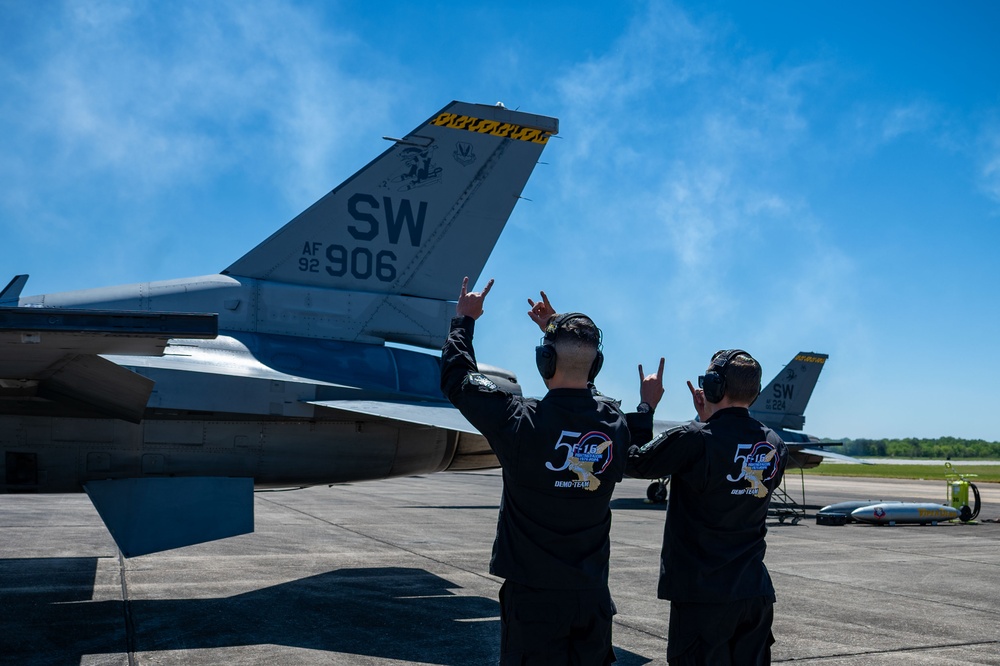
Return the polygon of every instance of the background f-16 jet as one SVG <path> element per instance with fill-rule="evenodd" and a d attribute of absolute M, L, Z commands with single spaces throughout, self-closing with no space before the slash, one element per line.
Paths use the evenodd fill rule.
<path fill-rule="evenodd" d="M 787 444 L 790 454 L 788 469 L 808 469 L 818 466 L 824 458 L 855 462 L 860 462 L 854 458 L 826 450 L 822 447 L 839 445 L 839 443 L 822 443 L 817 437 L 801 432 L 805 422 L 804 412 L 815 387 L 828 355 L 814 352 L 799 352 L 763 389 L 749 410 L 752 416 L 777 432 Z M 658 433 L 687 423 L 655 420 L 653 429 Z"/>
<path fill-rule="evenodd" d="M 825 446 L 837 446 L 841 443 L 821 442 L 817 437 L 802 432 L 805 422 L 804 411 L 815 387 L 828 355 L 814 352 L 799 352 L 764 388 L 749 409 L 752 416 L 777 432 L 785 442 L 789 451 L 788 469 L 807 469 L 817 467 L 825 458 L 855 463 L 862 462 L 852 457 L 826 450 Z M 647 489 L 647 498 L 654 503 L 666 501 L 668 478 L 655 480 Z M 683 425 L 688 422 L 655 421 L 653 430 L 658 433 Z"/>

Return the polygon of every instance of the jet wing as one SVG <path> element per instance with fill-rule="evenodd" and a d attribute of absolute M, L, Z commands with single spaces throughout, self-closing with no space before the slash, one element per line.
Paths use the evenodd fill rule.
<path fill-rule="evenodd" d="M 103 354 L 138 355 L 161 355 L 171 337 L 214 338 L 218 331 L 217 314 L 185 314 L 44 308 L 0 307 L 0 398 L 22 400 L 43 398 L 74 407 L 80 407 L 136 423 L 140 421 L 153 386 L 152 381 L 99 356 Z"/>
<path fill-rule="evenodd" d="M 328 401 L 309 401 L 314 405 L 391 420 L 473 434 L 480 434 L 461 414 L 455 407 L 445 403 L 378 401 L 354 400 L 330 400 Z"/>
<path fill-rule="evenodd" d="M 800 448 L 796 448 L 793 442 L 787 446 L 797 453 L 801 453 L 837 461 L 861 464 L 873 464 L 844 454 L 832 452 L 824 449 Z"/>

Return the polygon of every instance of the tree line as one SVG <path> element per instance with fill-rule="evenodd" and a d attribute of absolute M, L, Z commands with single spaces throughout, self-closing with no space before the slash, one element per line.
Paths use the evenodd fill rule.
<path fill-rule="evenodd" d="M 844 446 L 833 450 L 856 457 L 932 458 L 945 460 L 966 458 L 993 459 L 1000 458 L 1000 442 L 988 442 L 984 440 L 968 440 L 951 437 L 943 437 L 934 439 L 911 438 L 893 439 L 848 439 L 840 440 L 826 439 L 822 442 L 831 442 L 842 441 Z"/>

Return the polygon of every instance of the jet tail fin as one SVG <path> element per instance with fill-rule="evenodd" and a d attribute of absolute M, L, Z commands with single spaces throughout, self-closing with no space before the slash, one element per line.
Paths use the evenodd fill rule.
<path fill-rule="evenodd" d="M 0 293 L 0 306 L 5 307 L 17 307 L 20 295 L 29 277 L 26 273 L 14 277 Z"/>
<path fill-rule="evenodd" d="M 828 355 L 811 352 L 800 352 L 764 389 L 750 408 L 751 416 L 774 429 L 802 430 L 805 422 L 804 412 Z"/>
<path fill-rule="evenodd" d="M 558 132 L 558 119 L 510 110 L 502 107 L 453 102 L 402 138 L 394 139 L 390 148 L 225 270 L 226 274 L 294 285 L 452 301 L 463 276 L 477 279 L 549 137 Z"/>

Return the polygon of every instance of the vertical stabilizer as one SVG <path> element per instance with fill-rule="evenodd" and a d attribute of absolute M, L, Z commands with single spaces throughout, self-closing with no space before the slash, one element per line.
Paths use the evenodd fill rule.
<path fill-rule="evenodd" d="M 802 430 L 805 422 L 804 412 L 828 355 L 810 352 L 800 352 L 764 389 L 750 408 L 751 415 L 771 428 L 781 429 Z"/>
<path fill-rule="evenodd" d="M 0 293 L 0 307 L 17 307 L 20 295 L 28 279 L 28 275 L 25 274 L 21 275 L 16 275 Z"/>
<path fill-rule="evenodd" d="M 558 132 L 558 119 L 508 110 L 503 107 L 453 102 L 402 138 L 393 139 L 389 149 L 225 270 L 227 274 L 286 284 L 442 300 L 453 299 L 463 276 L 477 279 L 549 137 Z"/>

